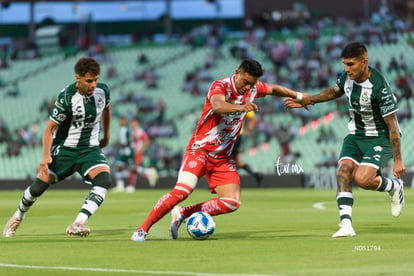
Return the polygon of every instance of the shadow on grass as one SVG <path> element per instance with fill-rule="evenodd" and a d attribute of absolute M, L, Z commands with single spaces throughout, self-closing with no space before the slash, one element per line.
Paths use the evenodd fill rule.
<path fill-rule="evenodd" d="M 133 230 L 123 228 L 125 229 L 117 229 L 91 230 L 91 234 L 87 237 L 82 237 L 74 236 L 70 237 L 63 231 L 60 233 L 49 233 L 45 234 L 25 235 L 26 234 L 19 235 L 17 232 L 15 237 L 7 238 L 0 238 L 1 243 L 25 243 L 23 244 L 32 243 L 64 243 L 71 242 L 69 243 L 78 242 L 93 242 L 112 241 L 116 241 L 129 240 L 131 234 Z"/>

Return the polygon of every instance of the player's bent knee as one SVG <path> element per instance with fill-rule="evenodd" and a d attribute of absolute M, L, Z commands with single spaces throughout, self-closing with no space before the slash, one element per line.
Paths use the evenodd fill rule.
<path fill-rule="evenodd" d="M 198 177 L 194 174 L 186 171 L 182 171 L 179 175 L 177 181 L 177 183 L 181 183 L 185 184 L 193 189 L 196 187 L 198 181 Z"/>
<path fill-rule="evenodd" d="M 99 186 L 104 188 L 107 189 L 112 185 L 112 179 L 111 175 L 107 172 L 102 172 L 97 175 L 96 175 L 94 179 L 92 179 L 92 185 L 95 186 Z"/>
<path fill-rule="evenodd" d="M 38 197 L 42 195 L 44 191 L 45 191 L 48 189 L 49 185 L 48 183 L 38 178 L 36 178 L 36 179 L 30 187 L 30 194 L 34 197 Z"/>

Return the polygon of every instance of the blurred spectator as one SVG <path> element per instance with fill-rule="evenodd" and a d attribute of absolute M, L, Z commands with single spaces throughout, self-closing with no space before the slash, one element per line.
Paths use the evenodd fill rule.
<path fill-rule="evenodd" d="M 148 57 L 147 57 L 145 53 L 141 53 L 138 57 L 138 64 L 141 65 L 149 63 Z"/>
<path fill-rule="evenodd" d="M 149 89 L 158 87 L 158 83 L 159 75 L 155 67 L 153 66 L 143 72 L 143 78 L 146 84 L 146 87 Z"/>
<path fill-rule="evenodd" d="M 387 68 L 387 71 L 398 71 L 399 69 L 399 64 L 395 56 L 392 56 Z"/>
<path fill-rule="evenodd" d="M 19 130 L 15 130 L 11 136 L 7 141 L 6 150 L 6 156 L 11 157 L 20 155 L 21 151 L 22 144 L 20 139 L 20 135 L 18 131 Z"/>
<path fill-rule="evenodd" d="M 13 85 L 11 89 L 7 92 L 7 96 L 13 97 L 17 97 L 20 96 L 21 92 L 17 81 L 16 81 L 12 83 L 14 84 Z"/>
<path fill-rule="evenodd" d="M 411 120 L 412 118 L 412 111 L 410 106 L 410 102 L 411 101 L 407 100 L 404 107 L 397 113 L 398 119 L 399 122 L 401 123 L 406 120 Z"/>
<path fill-rule="evenodd" d="M 163 99 L 161 98 L 160 97 L 157 101 L 156 110 L 157 108 L 158 115 L 156 119 L 156 122 L 159 124 L 163 124 L 165 119 L 165 115 L 167 107 L 167 105 Z"/>
<path fill-rule="evenodd" d="M 9 67 L 9 65 L 6 57 L 3 57 L 1 58 L 0 69 L 8 69 Z"/>
<path fill-rule="evenodd" d="M 324 143 L 322 144 L 329 143 L 333 142 L 332 143 L 336 142 L 336 137 L 331 127 L 325 127 L 323 126 L 319 128 L 319 135 L 316 141 L 318 142 L 316 143 Z"/>
<path fill-rule="evenodd" d="M 399 72 L 396 81 L 396 86 L 401 92 L 400 96 L 401 96 L 402 99 L 410 99 L 412 95 L 412 90 L 410 84 L 410 75 L 409 73 L 405 73 L 405 74 Z"/>
<path fill-rule="evenodd" d="M 1 116 L 0 119 L 0 143 L 5 142 L 8 140 L 10 133 L 9 135 L 9 130 L 6 122 Z"/>
<path fill-rule="evenodd" d="M 269 51 L 269 55 L 270 59 L 274 64 L 275 68 L 279 68 L 287 65 L 287 61 L 290 55 L 290 53 L 288 45 L 283 41 L 280 42 L 270 47 Z"/>
<path fill-rule="evenodd" d="M 117 77 L 117 72 L 115 67 L 114 66 L 110 66 L 107 71 L 106 76 L 107 79 L 112 79 L 116 77 Z"/>
<path fill-rule="evenodd" d="M 327 167 L 336 167 L 338 163 L 337 156 L 335 151 L 331 151 L 331 152 L 329 155 L 325 149 L 323 149 L 322 152 L 320 159 L 320 161 L 314 165 L 318 168 Z"/>

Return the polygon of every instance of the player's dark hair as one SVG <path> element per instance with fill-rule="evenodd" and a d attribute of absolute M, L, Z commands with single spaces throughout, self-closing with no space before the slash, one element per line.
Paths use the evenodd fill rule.
<path fill-rule="evenodd" d="M 79 59 L 75 65 L 74 70 L 76 74 L 81 76 L 85 76 L 85 74 L 89 72 L 92 75 L 96 76 L 100 74 L 100 64 L 93 58 L 88 57 L 84 57 Z"/>
<path fill-rule="evenodd" d="M 365 45 L 363 43 L 357 42 L 353 42 L 348 44 L 343 48 L 341 55 L 342 58 L 353 58 L 360 57 L 366 54 L 367 53 L 367 49 Z"/>
<path fill-rule="evenodd" d="M 249 60 L 244 60 L 240 65 L 238 69 L 243 72 L 245 72 L 253 76 L 257 77 L 261 77 L 263 74 L 263 70 L 261 65 L 258 61 L 251 59 L 247 59 Z"/>

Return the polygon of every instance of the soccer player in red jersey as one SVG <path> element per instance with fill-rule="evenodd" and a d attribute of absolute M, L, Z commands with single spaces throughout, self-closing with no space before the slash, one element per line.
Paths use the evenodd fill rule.
<path fill-rule="evenodd" d="M 247 111 L 258 111 L 258 107 L 253 100 L 268 95 L 283 97 L 291 97 L 301 101 L 303 94 L 279 85 L 260 82 L 259 78 L 264 74 L 260 63 L 254 60 L 244 60 L 233 76 L 223 78 L 213 82 L 208 92 L 200 120 L 189 142 L 184 156 L 175 187 L 168 193 L 161 197 L 143 223 L 134 233 L 131 238 L 134 241 L 140 242 L 144 241 L 151 226 L 171 211 L 172 220 L 170 230 L 172 239 L 177 239 L 179 227 L 183 221 L 193 213 L 199 211 L 206 212 L 213 216 L 234 212 L 239 208 L 241 199 L 240 182 L 232 152 L 234 143 L 241 130 Z M 205 175 L 212 193 L 216 193 L 218 197 L 212 198 L 206 201 L 192 206 L 180 207 L 176 205 L 185 200 L 193 191 L 199 179 Z"/>

